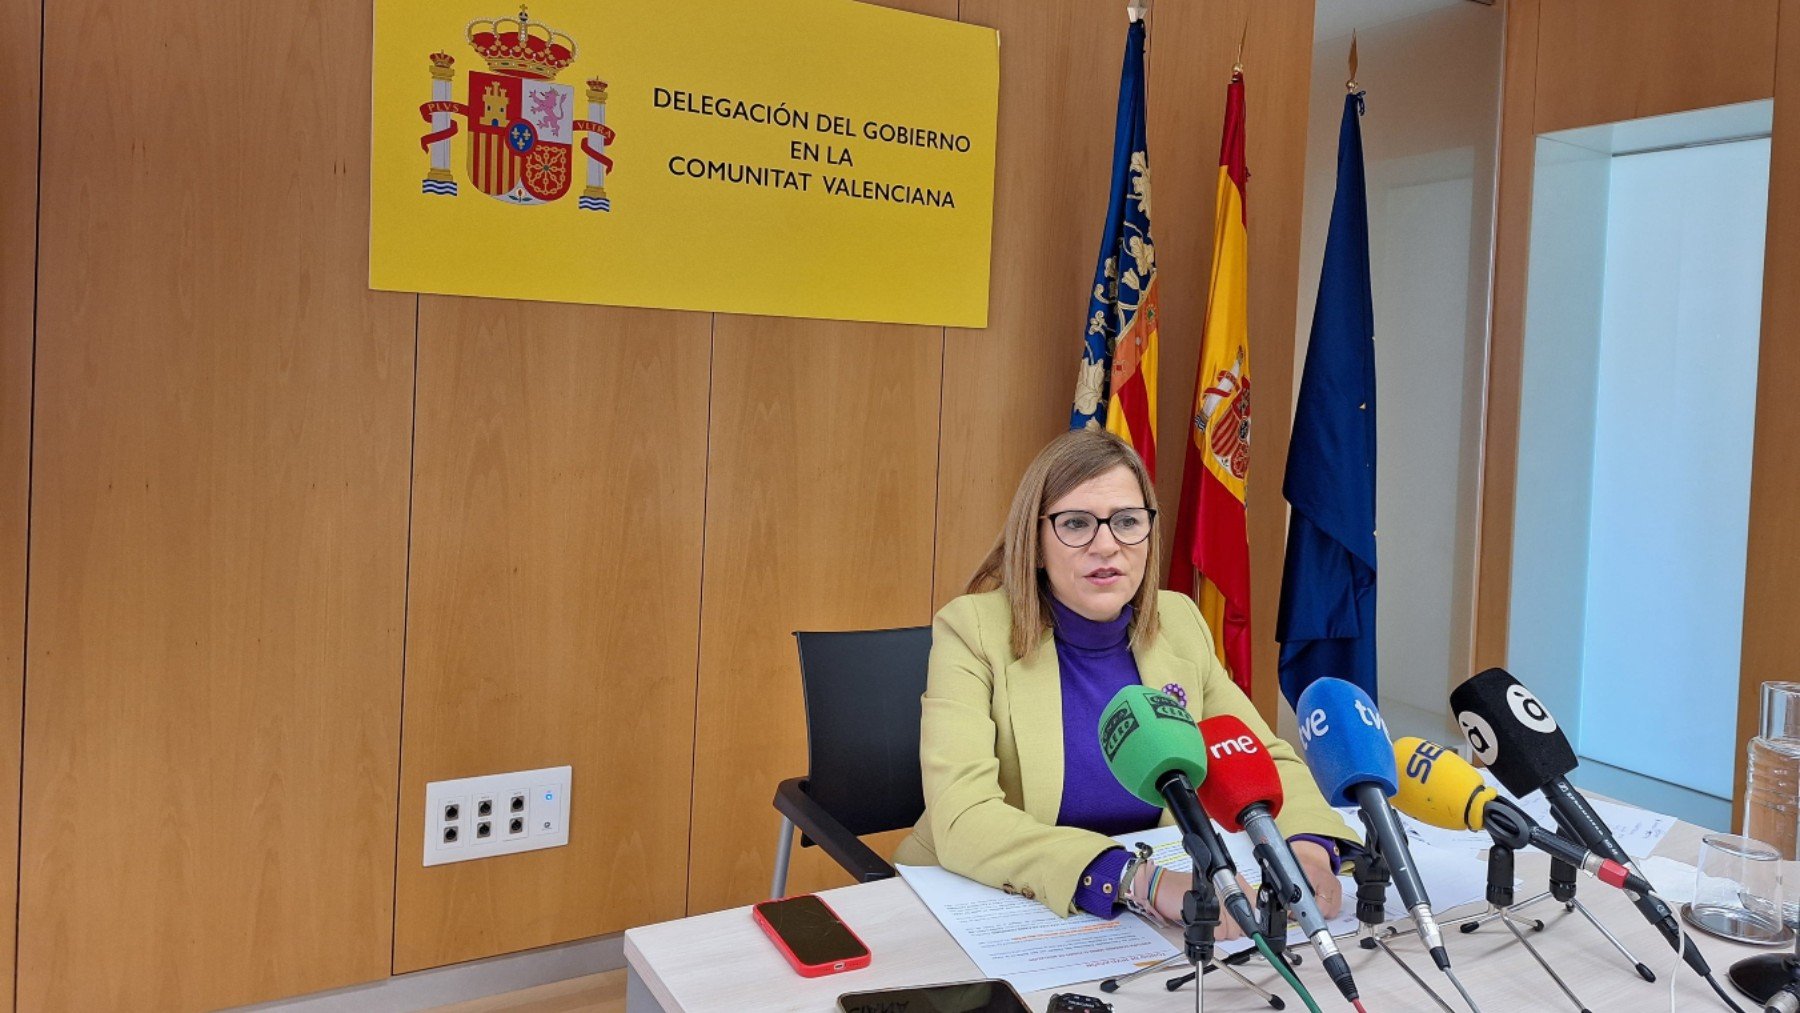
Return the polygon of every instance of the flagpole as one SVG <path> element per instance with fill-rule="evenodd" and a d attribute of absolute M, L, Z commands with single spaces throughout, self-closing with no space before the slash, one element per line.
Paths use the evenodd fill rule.
<path fill-rule="evenodd" d="M 1361 88 L 1356 80 L 1358 68 L 1358 53 L 1356 33 L 1353 29 L 1352 41 L 1348 58 L 1348 78 L 1346 84 L 1347 90 L 1352 93 L 1358 92 Z"/>

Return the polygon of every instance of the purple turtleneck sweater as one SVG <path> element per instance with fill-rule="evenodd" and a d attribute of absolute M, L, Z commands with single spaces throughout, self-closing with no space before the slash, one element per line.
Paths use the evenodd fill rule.
<path fill-rule="evenodd" d="M 1110 836 L 1155 828 L 1162 811 L 1133 796 L 1110 774 L 1096 731 L 1102 710 L 1120 689 L 1141 683 L 1136 662 L 1127 642 L 1133 610 L 1128 604 L 1117 618 L 1103 623 L 1086 619 L 1052 597 L 1054 635 L 1061 678 L 1064 759 L 1064 788 L 1057 823 L 1080 827 Z"/>
<path fill-rule="evenodd" d="M 1061 679 L 1064 758 L 1064 788 L 1057 824 L 1075 826 L 1111 836 L 1155 828 L 1162 812 L 1130 794 L 1107 768 L 1096 731 L 1103 708 L 1121 688 L 1141 683 L 1136 661 L 1129 647 L 1129 626 L 1133 612 L 1128 604 L 1116 619 L 1104 622 L 1086 619 L 1052 597 L 1054 636 Z M 1101 854 L 1084 871 L 1074 897 L 1077 907 L 1097 916 L 1110 917 L 1115 913 L 1115 889 L 1129 856 L 1117 847 Z"/>
<path fill-rule="evenodd" d="M 1134 611 L 1128 604 L 1114 620 L 1102 622 L 1085 618 L 1052 597 L 1051 605 L 1061 684 L 1065 767 L 1063 796 L 1056 824 L 1079 827 L 1110 836 L 1152 829 L 1159 823 L 1162 809 L 1143 802 L 1125 790 L 1107 767 L 1096 732 L 1101 712 L 1120 688 L 1140 684 L 1139 670 L 1129 645 L 1129 626 Z M 1077 908 L 1108 919 L 1116 914 L 1116 888 L 1129 857 L 1124 848 L 1113 848 L 1096 857 L 1084 870 L 1074 896 Z M 1336 843 L 1313 835 L 1295 835 L 1324 846 L 1336 862 Z"/>

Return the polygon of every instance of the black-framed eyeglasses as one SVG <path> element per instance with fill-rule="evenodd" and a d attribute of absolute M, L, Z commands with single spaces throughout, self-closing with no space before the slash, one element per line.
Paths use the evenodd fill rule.
<path fill-rule="evenodd" d="M 1152 524 L 1157 512 L 1153 508 L 1122 508 L 1104 519 L 1084 510 L 1067 510 L 1045 515 L 1058 541 L 1071 548 L 1084 548 L 1093 542 L 1102 524 L 1109 527 L 1116 542 L 1122 545 L 1135 545 L 1147 540 L 1152 530 Z"/>

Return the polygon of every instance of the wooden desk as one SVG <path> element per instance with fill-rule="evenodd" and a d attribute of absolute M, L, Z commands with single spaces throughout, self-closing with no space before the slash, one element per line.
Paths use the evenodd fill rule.
<path fill-rule="evenodd" d="M 755 925 L 746 907 L 628 930 L 623 943 L 629 967 L 627 1013 L 694 1011 L 834 1011 L 836 997 L 844 992 L 980 978 L 977 968 L 901 879 L 828 890 L 823 897 L 869 945 L 874 958 L 868 968 L 814 979 L 796 976 Z M 1684 965 L 1676 971 L 1677 955 L 1618 891 L 1583 876 L 1578 890 L 1585 903 L 1658 977 L 1657 983 L 1644 983 L 1590 924 L 1547 900 L 1527 912 L 1546 921 L 1546 930 L 1529 937 L 1593 1013 L 1655 1013 L 1669 1008 L 1668 975 L 1675 974 L 1677 1011 L 1727 1011 L 1702 980 Z M 1575 1009 L 1503 927 L 1490 925 L 1469 936 L 1456 931 L 1460 917 L 1481 911 L 1479 904 L 1440 913 L 1455 970 L 1485 1013 Z M 1437 1006 L 1383 953 L 1345 946 L 1369 1013 L 1440 1013 Z M 1107 998 L 1118 1012 L 1192 1010 L 1192 992 L 1167 993 L 1160 975 L 1140 979 Z M 1267 1011 L 1266 1004 L 1225 976 L 1208 974 L 1205 1008 L 1211 1013 Z M 1299 975 L 1324 1011 L 1349 1010 L 1308 947 Z M 1395 946 L 1412 966 L 1460 1012 L 1463 1007 L 1413 935 Z M 1679 823 L 1659 846 L 1656 853 L 1694 865 L 1703 829 Z M 1698 943 L 1721 981 L 1733 961 L 1763 951 L 1700 935 Z M 1544 889 L 1549 860 L 1535 851 L 1517 856 L 1521 900 Z M 1305 1009 L 1270 968 L 1253 962 L 1245 968 L 1252 978 L 1284 998 L 1291 1012 Z M 1052 990 L 1026 996 L 1034 1010 L 1045 1010 Z M 1058 989 L 1101 996 L 1096 983 Z"/>

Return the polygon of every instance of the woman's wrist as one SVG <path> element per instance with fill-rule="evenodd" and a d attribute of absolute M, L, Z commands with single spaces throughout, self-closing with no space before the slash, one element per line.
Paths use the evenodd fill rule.
<path fill-rule="evenodd" d="M 1127 909 L 1160 925 L 1164 922 L 1155 907 L 1155 895 L 1164 870 L 1151 859 L 1150 848 L 1141 845 L 1128 863 L 1121 876 L 1120 895 Z"/>
<path fill-rule="evenodd" d="M 1320 835 L 1303 833 L 1293 835 L 1287 838 L 1290 846 L 1304 842 L 1313 844 L 1323 851 L 1328 861 L 1333 874 L 1340 874 L 1342 866 L 1342 853 L 1337 841 Z"/>

